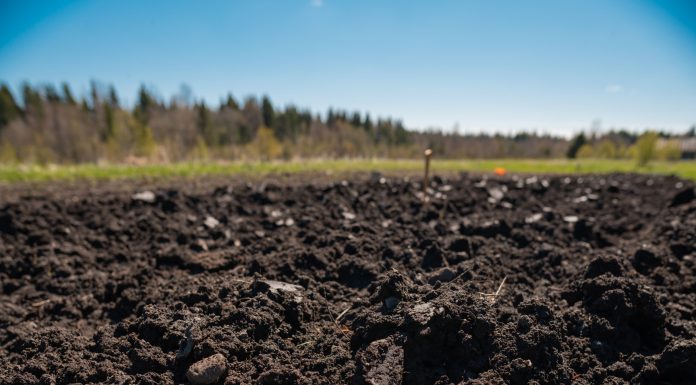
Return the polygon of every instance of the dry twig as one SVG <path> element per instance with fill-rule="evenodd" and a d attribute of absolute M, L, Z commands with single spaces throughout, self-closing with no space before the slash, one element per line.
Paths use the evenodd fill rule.
<path fill-rule="evenodd" d="M 350 307 L 347 308 L 339 314 L 336 318 L 336 322 L 340 322 L 339 321 L 350 309 Z"/>
<path fill-rule="evenodd" d="M 332 320 L 336 326 L 344 335 L 345 336 L 347 336 L 347 332 L 338 322 L 338 318 L 333 317 L 333 314 L 329 308 L 327 306 L 327 311 Z M 322 288 L 324 292 L 324 299 L 326 299 L 326 293 L 325 289 Z M 339 315 L 339 319 L 345 312 L 349 309 L 347 309 Z"/>
<path fill-rule="evenodd" d="M 506 281 L 507 277 L 506 275 L 501 282 L 498 288 L 495 293 L 478 293 L 488 298 L 491 303 L 495 303 L 495 302 L 503 287 Z"/>

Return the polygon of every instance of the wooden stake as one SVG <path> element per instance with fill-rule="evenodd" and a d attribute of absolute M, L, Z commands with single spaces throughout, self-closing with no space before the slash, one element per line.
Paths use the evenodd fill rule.
<path fill-rule="evenodd" d="M 424 153 L 425 159 L 425 169 L 423 187 L 423 201 L 427 203 L 427 191 L 429 184 L 429 175 L 430 161 L 432 154 L 432 150 L 430 149 L 426 149 Z"/>
<path fill-rule="evenodd" d="M 429 149 L 428 149 L 422 154 L 425 155 L 425 174 L 423 178 L 423 201 L 426 202 L 428 201 L 428 187 L 429 181 L 428 176 L 430 173 L 430 158 L 433 154 L 433 150 Z"/>

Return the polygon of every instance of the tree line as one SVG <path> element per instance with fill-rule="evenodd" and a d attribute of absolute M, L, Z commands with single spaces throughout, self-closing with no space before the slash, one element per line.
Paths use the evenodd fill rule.
<path fill-rule="evenodd" d="M 691 138 L 696 138 L 696 125 L 692 125 L 683 135 L 676 135 L 662 131 L 648 130 L 640 134 L 634 133 L 624 130 L 613 130 L 600 134 L 596 132 L 585 133 L 581 131 L 570 140 L 566 154 L 567 158 L 588 158 L 621 159 L 634 158 L 641 167 L 652 160 L 659 160 L 674 161 L 682 158 L 682 143 Z"/>
<path fill-rule="evenodd" d="M 0 162 L 49 163 L 122 162 L 170 162 L 190 160 L 260 160 L 329 157 L 376 157 L 405 158 L 421 156 L 424 148 L 431 147 L 440 158 L 556 158 L 569 154 L 569 143 L 565 138 L 523 132 L 514 135 L 462 134 L 437 130 L 415 131 L 406 129 L 400 120 L 387 117 L 372 117 L 367 113 L 330 109 L 323 115 L 293 105 L 275 106 L 267 96 L 258 97 L 250 96 L 239 101 L 230 93 L 216 105 L 193 99 L 189 87 L 183 87 L 180 93 L 166 101 L 145 85 L 140 87 L 132 107 L 126 107 L 113 86 L 92 81 L 87 95 L 76 96 L 67 82 L 57 86 L 50 84 L 34 85 L 24 82 L 15 93 L 5 84 L 0 85 Z"/>

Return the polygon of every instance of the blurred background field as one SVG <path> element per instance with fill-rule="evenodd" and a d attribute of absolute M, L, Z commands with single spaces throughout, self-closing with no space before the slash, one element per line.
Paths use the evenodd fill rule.
<path fill-rule="evenodd" d="M 306 172 L 345 173 L 378 171 L 383 172 L 405 172 L 414 173 L 423 171 L 423 162 L 415 159 L 376 159 L 368 160 L 348 159 L 256 162 L 191 162 L 166 164 L 124 165 L 111 164 L 103 165 L 91 164 L 69 165 L 0 165 L 0 183 L 78 180 L 106 180 L 150 178 L 184 178 L 200 176 L 229 175 L 266 175 L 276 173 L 299 173 Z M 639 168 L 633 160 L 585 159 L 581 160 L 549 159 L 496 159 L 494 160 L 434 160 L 431 166 L 434 172 L 458 172 L 493 173 L 496 168 L 501 168 L 510 173 L 538 173 L 561 174 L 588 173 L 648 173 L 674 175 L 687 179 L 696 180 L 696 161 L 656 161 Z"/>

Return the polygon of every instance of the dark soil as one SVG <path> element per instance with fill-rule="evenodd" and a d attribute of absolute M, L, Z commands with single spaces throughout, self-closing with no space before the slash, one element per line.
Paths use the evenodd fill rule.
<path fill-rule="evenodd" d="M 560 384 L 696 384 L 696 202 L 692 183 L 674 178 L 630 175 L 488 179 L 472 176 L 433 178 L 428 205 L 421 202 L 419 180 L 372 175 L 338 183 L 319 182 L 232 184 L 193 189 L 183 183 L 144 194 L 140 186 L 96 193 L 86 188 L 42 190 L 0 202 L 0 384 L 60 384 L 75 383 L 154 384 L 186 383 L 263 384 Z"/>

